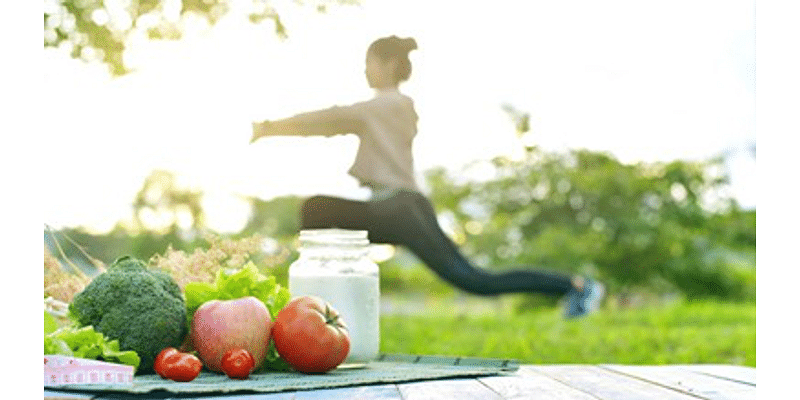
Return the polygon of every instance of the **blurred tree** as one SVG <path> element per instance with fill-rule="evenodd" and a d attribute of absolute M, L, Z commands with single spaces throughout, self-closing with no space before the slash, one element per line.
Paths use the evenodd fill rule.
<path fill-rule="evenodd" d="M 240 235 L 249 236 L 253 234 L 261 234 L 279 240 L 293 239 L 300 230 L 300 209 L 302 204 L 303 198 L 296 196 L 282 196 L 269 200 L 265 200 L 254 197 L 249 198 L 251 205 L 251 215 L 246 225 Z"/>
<path fill-rule="evenodd" d="M 530 131 L 530 114 L 518 110 L 511 105 L 507 104 L 503 104 L 501 108 L 507 113 L 514 123 L 516 131 L 518 138 Z"/>
<path fill-rule="evenodd" d="M 175 182 L 175 175 L 169 171 L 155 170 L 145 180 L 142 187 L 137 194 L 133 203 L 133 220 L 138 230 L 162 231 L 173 226 L 196 232 L 205 227 L 205 216 L 202 206 L 202 192 L 179 187 Z"/>
<path fill-rule="evenodd" d="M 201 18 L 211 26 L 231 10 L 231 3 L 238 0 L 44 0 L 44 47 L 67 46 L 73 57 L 89 61 L 100 60 L 108 65 L 115 76 L 128 73 L 123 56 L 128 40 L 137 34 L 152 39 L 180 39 L 187 18 Z M 250 2 L 249 18 L 252 23 L 260 23 L 266 19 L 274 22 L 276 36 L 287 37 L 287 29 L 281 22 L 279 13 L 269 0 L 240 0 Z M 320 12 L 325 12 L 329 4 L 355 4 L 357 0 L 311 0 L 304 3 L 311 3 Z"/>
<path fill-rule="evenodd" d="M 579 149 L 563 154 L 543 151 L 528 140 L 520 140 L 523 158 L 498 157 L 490 161 L 480 161 L 469 167 L 492 171 L 494 176 L 488 179 L 466 181 L 439 168 L 427 174 L 433 202 L 454 221 L 454 237 L 474 261 L 486 267 L 521 264 L 596 275 L 608 280 L 618 289 L 666 284 L 691 296 L 754 297 L 755 259 L 755 211 L 741 210 L 736 201 L 719 195 L 729 177 L 722 175 L 724 158 L 717 158 L 700 162 L 677 161 L 662 163 L 623 164 L 608 154 Z M 528 115 L 504 105 L 514 122 L 519 137 L 529 139 Z"/>

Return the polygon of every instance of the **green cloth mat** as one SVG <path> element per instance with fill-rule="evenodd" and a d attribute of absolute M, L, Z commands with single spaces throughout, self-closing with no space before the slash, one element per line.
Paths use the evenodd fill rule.
<path fill-rule="evenodd" d="M 174 393 L 201 393 L 260 392 L 265 393 L 274 392 L 321 389 L 372 384 L 395 383 L 446 378 L 486 376 L 516 371 L 519 366 L 518 361 L 510 360 L 436 356 L 397 355 L 381 355 L 377 360 L 359 367 L 339 368 L 324 374 L 311 375 L 294 372 L 270 372 L 253 374 L 246 380 L 229 379 L 225 375 L 204 371 L 192 382 L 175 382 L 161 378 L 154 374 L 135 376 L 133 384 L 128 386 L 91 384 L 73 384 L 48 387 L 49 390 L 75 390 L 88 392 L 147 393 L 158 391 L 164 391 Z"/>

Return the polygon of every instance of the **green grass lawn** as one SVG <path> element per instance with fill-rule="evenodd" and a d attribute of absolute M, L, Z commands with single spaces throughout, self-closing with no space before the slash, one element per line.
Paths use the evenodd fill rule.
<path fill-rule="evenodd" d="M 560 311 L 552 308 L 521 313 L 501 312 L 471 316 L 467 313 L 453 313 L 441 308 L 437 312 L 429 311 L 416 315 L 385 315 L 381 317 L 381 351 L 387 353 L 464 356 L 494 358 L 514 358 L 525 364 L 610 363 L 648 365 L 698 363 L 712 363 L 756 366 L 756 304 L 736 304 L 708 301 L 698 302 L 680 302 L 670 305 L 633 309 L 611 310 L 607 308 L 597 313 L 578 320 L 566 320 L 561 317 Z"/>

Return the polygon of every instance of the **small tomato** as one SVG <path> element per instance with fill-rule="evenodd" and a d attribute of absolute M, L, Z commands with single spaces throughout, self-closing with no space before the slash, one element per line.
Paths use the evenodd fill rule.
<path fill-rule="evenodd" d="M 252 356 L 247 350 L 240 348 L 229 349 L 223 356 L 221 367 L 223 372 L 230 378 L 237 379 L 246 379 L 255 366 L 254 358 Z"/>
<path fill-rule="evenodd" d="M 318 297 L 310 296 L 301 296 L 293 299 L 277 314 L 272 333 L 276 349 L 280 356 L 295 370 L 306 373 L 322 373 L 332 370 L 342 363 L 349 353 L 350 341 L 347 328 L 337 311 L 328 303 Z"/>
<path fill-rule="evenodd" d="M 178 353 L 167 357 L 164 361 L 163 373 L 165 378 L 179 382 L 187 382 L 196 378 L 199 374 L 203 366 L 201 360 L 192 354 L 184 353 Z"/>
<path fill-rule="evenodd" d="M 177 349 L 173 347 L 167 347 L 160 352 L 155 359 L 154 364 L 154 369 L 157 374 L 163 378 L 167 378 L 164 374 L 164 368 L 166 360 L 171 356 L 179 353 Z"/>

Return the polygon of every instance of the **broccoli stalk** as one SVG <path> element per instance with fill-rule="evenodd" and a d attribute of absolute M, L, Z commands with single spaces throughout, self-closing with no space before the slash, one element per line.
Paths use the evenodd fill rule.
<path fill-rule="evenodd" d="M 137 372 L 152 370 L 154 359 L 164 347 L 179 347 L 188 331 L 186 320 L 186 304 L 180 288 L 170 275 L 160 271 L 150 270 L 144 262 L 129 256 L 123 256 L 110 265 L 106 271 L 95 277 L 83 291 L 75 296 L 69 307 L 70 316 L 81 326 L 91 326 L 111 339 L 119 340 L 120 350 L 133 350 L 140 356 L 141 362 Z"/>

